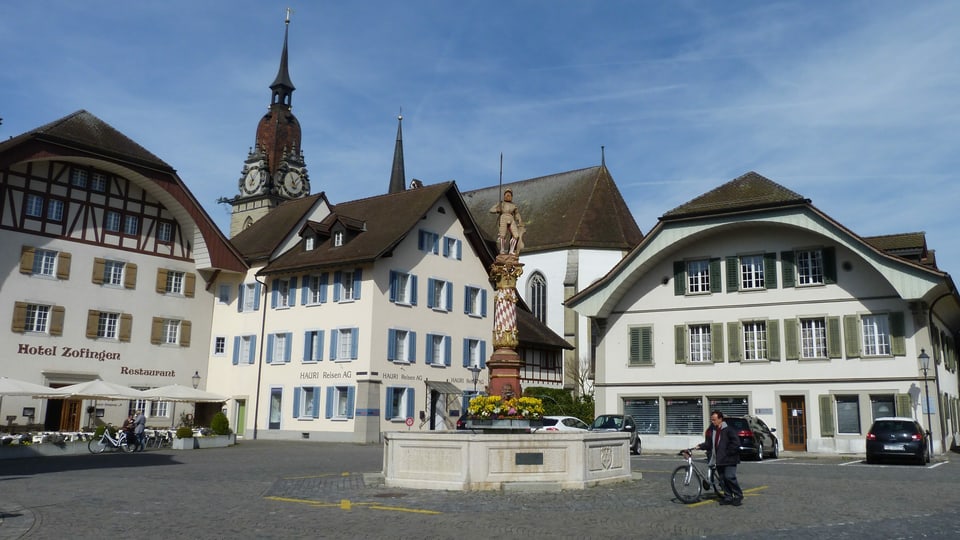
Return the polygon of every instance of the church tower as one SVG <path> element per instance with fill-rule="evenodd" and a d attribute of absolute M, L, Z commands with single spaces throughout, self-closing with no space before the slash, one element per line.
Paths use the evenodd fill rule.
<path fill-rule="evenodd" d="M 307 170 L 301 148 L 301 129 L 298 121 L 292 112 L 292 94 L 295 89 L 288 72 L 288 36 L 291 10 L 287 9 L 283 48 L 278 73 L 270 88 L 272 92 L 271 102 L 268 110 L 257 126 L 255 142 L 244 163 L 238 184 L 239 194 L 232 199 L 230 237 L 234 236 L 264 216 L 272 209 L 284 201 L 304 197 L 311 194 Z"/>

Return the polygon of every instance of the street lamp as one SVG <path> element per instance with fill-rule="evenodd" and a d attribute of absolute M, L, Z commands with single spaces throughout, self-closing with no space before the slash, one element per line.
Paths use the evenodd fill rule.
<path fill-rule="evenodd" d="M 918 358 L 923 372 L 926 401 L 925 405 L 927 421 L 929 443 L 928 443 L 930 455 L 933 456 L 932 424 L 931 422 L 930 401 L 929 390 L 927 377 L 930 361 L 930 356 L 926 354 L 924 349 L 922 348 Z"/>
<path fill-rule="evenodd" d="M 199 371 L 195 371 L 195 373 L 192 377 L 192 384 L 194 389 L 198 388 L 201 377 L 198 372 Z"/>
<path fill-rule="evenodd" d="M 471 373 L 472 381 L 474 389 L 474 394 L 478 393 L 477 392 L 477 386 L 481 370 L 480 366 L 472 365 L 467 368 Z"/>

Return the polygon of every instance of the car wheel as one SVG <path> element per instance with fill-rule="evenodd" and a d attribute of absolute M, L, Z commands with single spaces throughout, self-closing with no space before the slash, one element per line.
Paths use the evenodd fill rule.
<path fill-rule="evenodd" d="M 641 451 L 641 442 L 638 436 L 636 440 L 633 444 L 631 448 L 631 453 L 636 455 L 640 455 Z"/>
<path fill-rule="evenodd" d="M 764 458 L 764 452 L 763 445 L 762 443 L 758 443 L 757 447 L 756 458 L 757 461 L 762 461 Z"/>
<path fill-rule="evenodd" d="M 778 459 L 779 455 L 778 442 L 774 441 L 773 445 L 773 449 L 770 456 L 773 459 Z"/>
<path fill-rule="evenodd" d="M 865 460 L 867 464 L 875 464 L 876 462 L 876 458 L 871 456 L 868 453 Z"/>

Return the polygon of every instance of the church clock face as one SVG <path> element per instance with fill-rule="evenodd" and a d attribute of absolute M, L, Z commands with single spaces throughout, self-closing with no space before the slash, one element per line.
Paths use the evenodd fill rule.
<path fill-rule="evenodd" d="M 249 169 L 245 177 L 243 186 L 246 194 L 253 194 L 259 191 L 262 186 L 262 175 L 259 167 L 254 166 Z"/>
<path fill-rule="evenodd" d="M 303 195 L 306 187 L 300 172 L 295 170 L 290 170 L 285 173 L 283 180 L 283 187 L 287 194 L 292 197 L 297 197 Z"/>

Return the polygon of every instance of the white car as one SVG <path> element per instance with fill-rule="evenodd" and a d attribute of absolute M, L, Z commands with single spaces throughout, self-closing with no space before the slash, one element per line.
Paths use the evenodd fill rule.
<path fill-rule="evenodd" d="M 578 432 L 587 431 L 589 427 L 587 424 L 578 418 L 569 416 L 543 416 L 543 427 L 537 428 L 535 432 Z"/>

